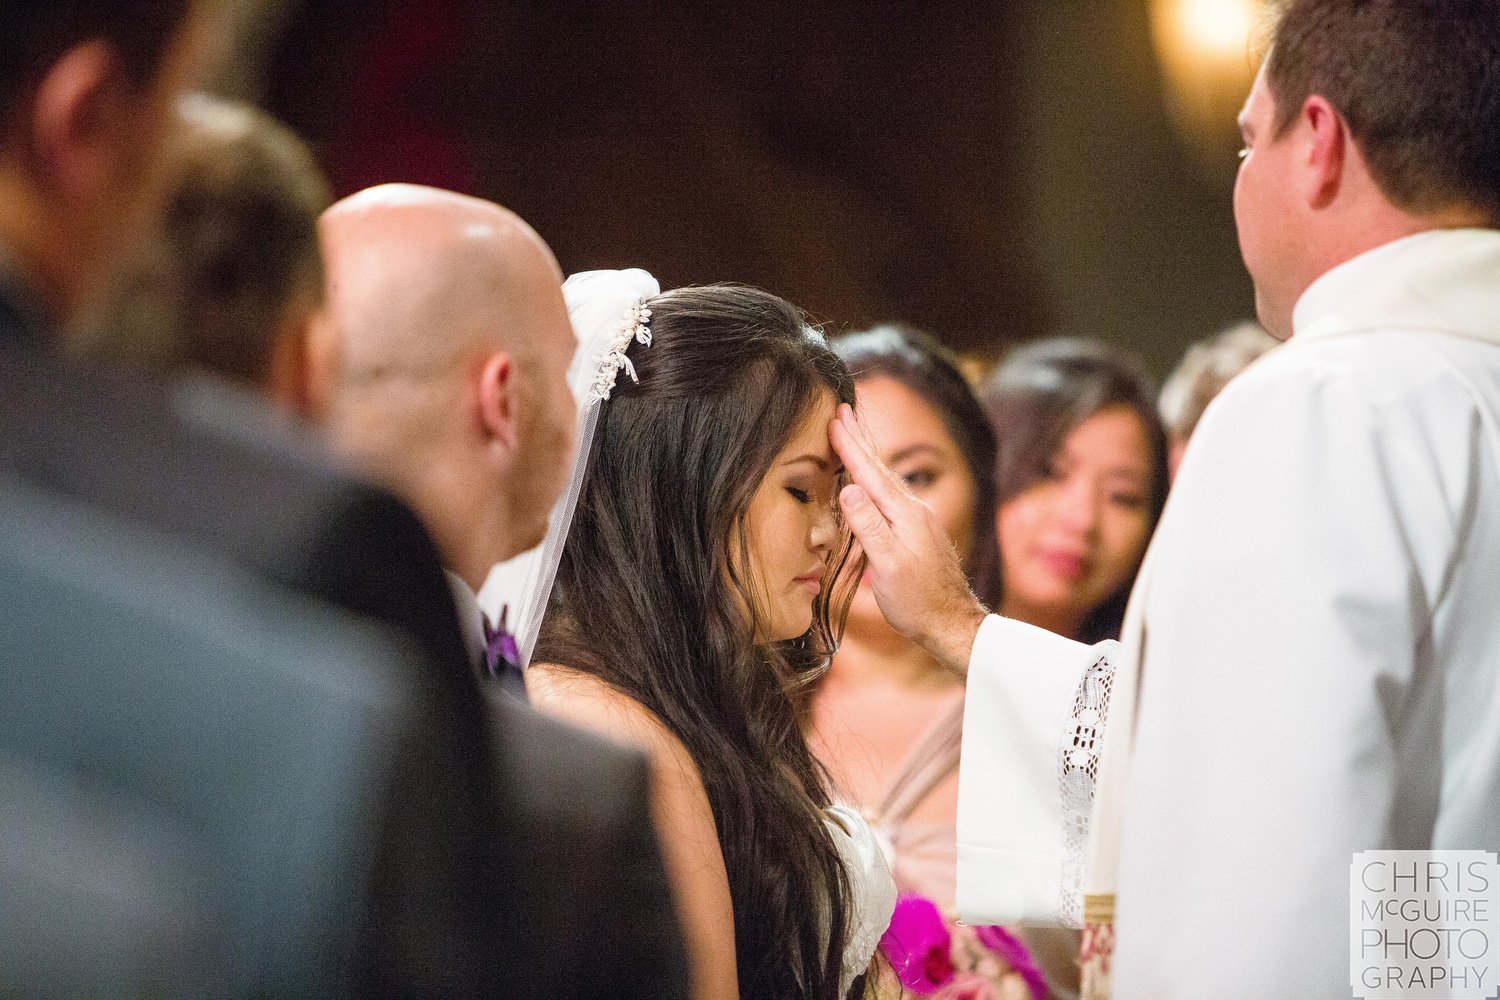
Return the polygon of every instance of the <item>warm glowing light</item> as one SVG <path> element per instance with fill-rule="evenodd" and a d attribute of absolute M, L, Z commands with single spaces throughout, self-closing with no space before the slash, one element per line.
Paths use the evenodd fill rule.
<path fill-rule="evenodd" d="M 1180 46 L 1191 50 L 1201 59 L 1244 59 L 1252 32 L 1256 24 L 1259 5 L 1256 0 L 1175 0 L 1167 5 L 1166 17 L 1175 21 Z"/>
<path fill-rule="evenodd" d="M 1165 87 L 1168 108 L 1185 140 L 1196 152 L 1214 164 L 1231 163 L 1235 140 L 1234 118 L 1249 89 L 1262 48 L 1261 28 L 1265 25 L 1266 0 L 1152 0 L 1151 31 Z"/>

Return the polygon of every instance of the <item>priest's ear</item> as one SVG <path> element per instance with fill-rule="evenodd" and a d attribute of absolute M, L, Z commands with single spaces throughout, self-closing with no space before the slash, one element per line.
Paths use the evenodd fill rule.
<path fill-rule="evenodd" d="M 1312 95 L 1305 101 L 1301 114 L 1306 130 L 1306 142 L 1304 152 L 1304 198 L 1312 209 L 1326 208 L 1337 198 L 1347 181 L 1348 156 L 1352 153 L 1357 154 L 1357 148 L 1353 142 L 1346 122 L 1328 100 L 1319 95 Z"/>

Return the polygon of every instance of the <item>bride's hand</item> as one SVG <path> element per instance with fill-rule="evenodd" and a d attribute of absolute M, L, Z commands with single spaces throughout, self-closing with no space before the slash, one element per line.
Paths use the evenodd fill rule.
<path fill-rule="evenodd" d="M 867 556 L 873 593 L 883 615 L 895 629 L 914 640 L 958 676 L 965 676 L 975 636 L 986 612 L 969 589 L 957 552 L 928 506 L 908 492 L 902 482 L 876 457 L 848 405 L 841 405 L 830 425 L 830 441 L 843 462 L 851 481 L 840 493 L 839 500 L 846 519 Z"/>

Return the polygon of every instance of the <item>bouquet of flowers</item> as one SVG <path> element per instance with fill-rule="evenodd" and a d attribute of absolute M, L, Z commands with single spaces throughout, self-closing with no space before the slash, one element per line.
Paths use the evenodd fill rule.
<path fill-rule="evenodd" d="M 880 945 L 904 989 L 937 1000 L 1007 1000 L 999 984 L 1007 978 L 1019 978 L 1031 1000 L 1046 1000 L 1048 993 L 1046 980 L 1026 947 L 1015 935 L 999 926 L 950 926 L 934 901 L 922 896 L 910 895 L 899 898 L 889 926 Z"/>

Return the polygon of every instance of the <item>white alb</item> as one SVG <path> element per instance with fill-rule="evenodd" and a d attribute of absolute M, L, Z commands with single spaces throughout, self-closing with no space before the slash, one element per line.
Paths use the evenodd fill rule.
<path fill-rule="evenodd" d="M 1255 363 L 1214 401 L 1197 429 L 1134 590 L 1119 650 L 1086 878 L 1089 892 L 1117 891 L 1113 1000 L 1349 995 L 1349 867 L 1355 850 L 1431 847 L 1500 851 L 1500 382 L 1500 231 L 1431 231 L 1383 245 L 1326 273 L 1297 302 L 1292 339 Z M 1086 649 L 994 619 L 982 628 L 973 653 L 960 794 L 959 905 L 970 921 L 1005 921 L 1040 911 L 1062 855 L 1059 807 L 1041 774 L 1055 774 L 1056 730 L 1089 659 Z M 1009 786 L 1037 790 L 1031 799 L 994 793 Z M 1034 720 L 1022 734 L 1005 731 L 1018 717 Z M 1067 677 L 1032 678 L 1055 665 Z"/>

